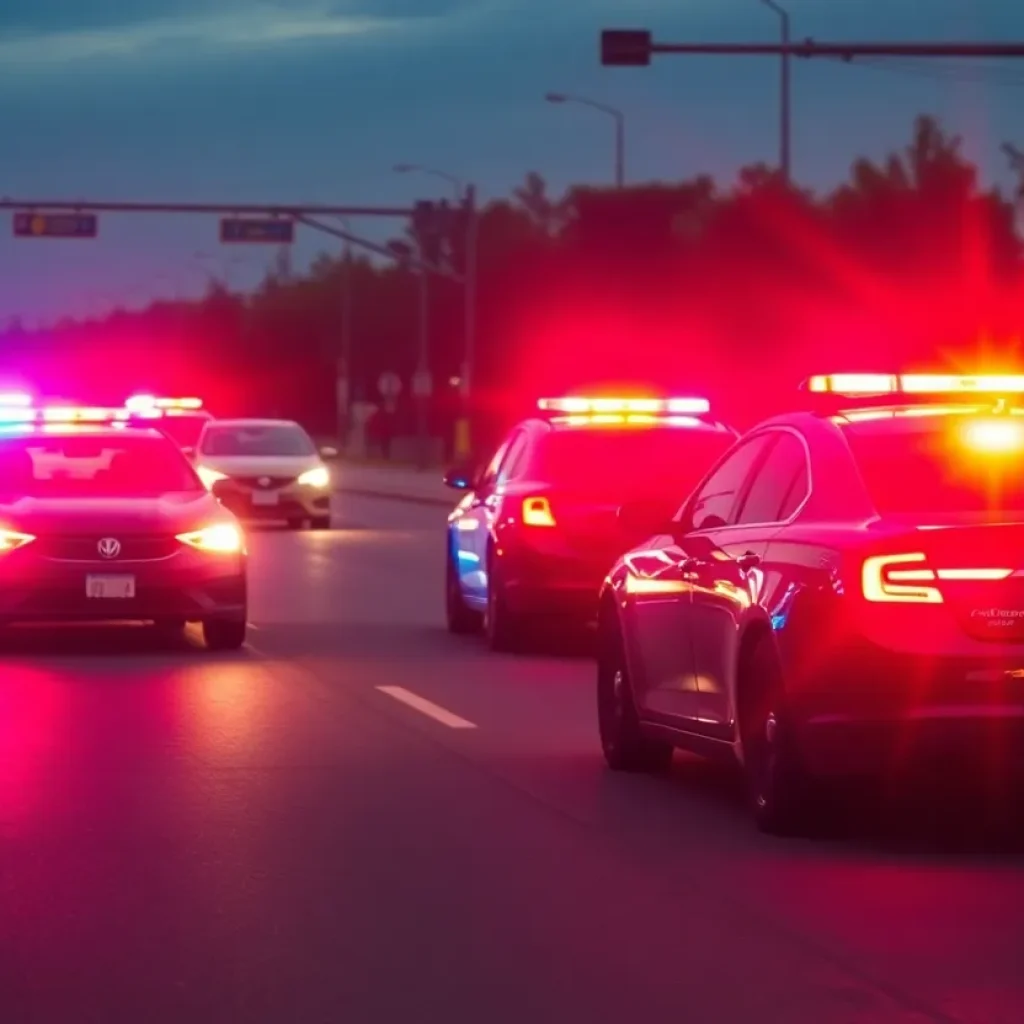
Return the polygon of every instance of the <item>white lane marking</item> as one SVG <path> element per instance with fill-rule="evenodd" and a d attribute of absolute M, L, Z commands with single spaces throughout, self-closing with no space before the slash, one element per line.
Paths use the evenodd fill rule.
<path fill-rule="evenodd" d="M 402 687 L 394 686 L 377 686 L 377 690 L 389 696 L 450 728 L 457 729 L 477 729 L 475 724 L 454 714 L 442 707 Z"/>

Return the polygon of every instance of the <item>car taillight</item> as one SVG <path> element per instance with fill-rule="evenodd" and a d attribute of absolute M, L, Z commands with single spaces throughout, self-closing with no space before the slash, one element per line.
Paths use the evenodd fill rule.
<path fill-rule="evenodd" d="M 530 497 L 523 500 L 522 519 L 524 525 L 536 527 L 556 527 L 556 521 L 553 515 L 549 501 L 544 497 Z"/>
<path fill-rule="evenodd" d="M 36 539 L 33 535 L 7 530 L 0 530 L 0 553 L 8 552 L 24 546 Z"/>
<path fill-rule="evenodd" d="M 942 581 L 996 581 L 1006 579 L 1014 570 L 1006 568 L 947 568 L 933 569 L 927 566 L 927 557 L 923 552 L 875 556 L 865 559 L 862 570 L 862 593 L 867 601 L 881 603 L 941 604 L 944 600 L 941 591 L 932 584 Z"/>

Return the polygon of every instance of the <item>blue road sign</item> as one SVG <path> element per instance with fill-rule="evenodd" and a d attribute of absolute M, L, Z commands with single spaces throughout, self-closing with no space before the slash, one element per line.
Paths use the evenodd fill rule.
<path fill-rule="evenodd" d="M 96 238 L 98 233 L 98 219 L 95 214 L 83 213 L 19 211 L 13 215 L 13 229 L 15 237 L 84 238 Z"/>
<path fill-rule="evenodd" d="M 294 242 L 294 222 L 288 219 L 274 218 L 223 218 L 220 223 L 220 238 L 222 242 L 251 242 L 285 244 Z"/>

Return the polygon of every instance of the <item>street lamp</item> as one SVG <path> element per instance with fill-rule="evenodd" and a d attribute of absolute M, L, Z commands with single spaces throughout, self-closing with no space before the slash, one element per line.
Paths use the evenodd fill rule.
<path fill-rule="evenodd" d="M 469 407 L 472 374 L 474 367 L 476 338 L 477 236 L 476 187 L 445 171 L 418 164 L 400 163 L 393 166 L 394 173 L 420 173 L 447 181 L 452 185 L 456 202 L 464 202 L 467 216 L 466 223 L 464 288 L 464 355 L 460 379 L 463 408 L 463 417 L 456 426 L 455 446 L 456 458 L 466 460 L 471 454 Z"/>
<path fill-rule="evenodd" d="M 791 106 L 790 55 L 787 49 L 781 54 L 780 76 L 780 167 L 784 182 L 789 185 L 791 178 Z M 790 14 L 774 0 L 762 0 L 760 1 L 780 18 L 781 40 L 784 47 L 788 47 L 790 43 Z"/>
<path fill-rule="evenodd" d="M 615 183 L 617 188 L 623 188 L 625 179 L 625 118 L 622 111 L 602 103 L 583 97 L 565 93 L 549 92 L 545 94 L 545 101 L 554 104 L 575 104 L 585 106 L 598 111 L 612 118 L 615 124 Z"/>

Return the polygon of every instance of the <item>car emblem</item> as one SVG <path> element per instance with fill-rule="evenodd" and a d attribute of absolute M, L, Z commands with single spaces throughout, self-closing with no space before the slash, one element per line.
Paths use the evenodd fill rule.
<path fill-rule="evenodd" d="M 108 537 L 100 540 L 97 545 L 98 552 L 102 558 L 111 559 L 118 557 L 121 551 L 121 543 L 116 538 Z"/>
<path fill-rule="evenodd" d="M 264 487 L 269 486 L 271 482 L 271 478 L 265 476 L 259 478 L 259 484 Z"/>

